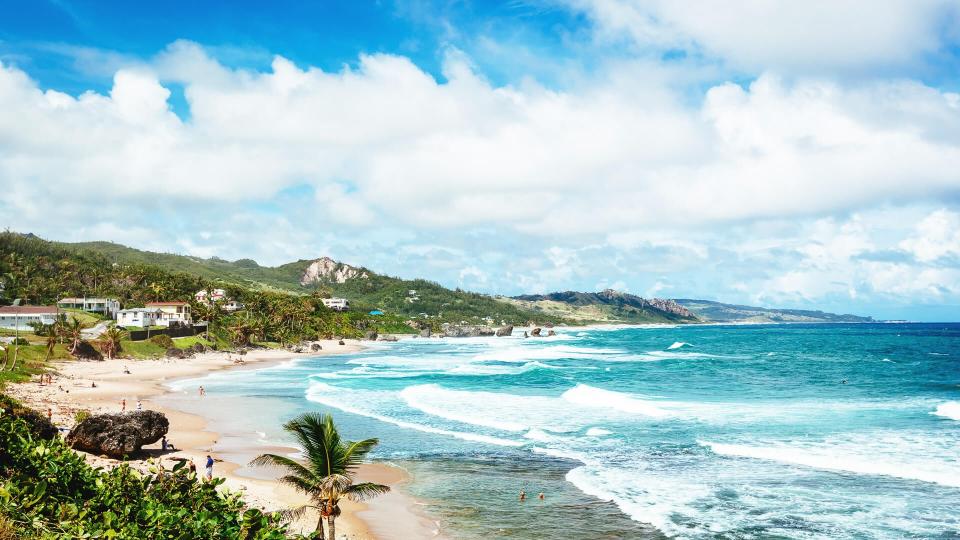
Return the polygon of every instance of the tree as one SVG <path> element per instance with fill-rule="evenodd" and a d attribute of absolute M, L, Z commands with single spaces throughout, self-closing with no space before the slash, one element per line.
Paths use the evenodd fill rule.
<path fill-rule="evenodd" d="M 72 317 L 67 319 L 63 327 L 63 334 L 70 342 L 70 353 L 75 354 L 77 349 L 82 341 L 82 335 L 83 325 L 78 318 Z"/>
<path fill-rule="evenodd" d="M 121 350 L 121 342 L 125 334 L 123 331 L 115 326 L 111 326 L 101 337 L 99 344 L 101 352 L 105 354 L 107 358 L 112 360 Z"/>
<path fill-rule="evenodd" d="M 354 442 L 342 440 L 331 415 L 312 413 L 305 413 L 284 424 L 284 429 L 294 437 L 303 449 L 307 459 L 304 465 L 288 457 L 272 454 L 264 454 L 253 460 L 252 465 L 280 467 L 288 473 L 279 480 L 310 496 L 310 503 L 286 512 L 289 517 L 299 517 L 312 507 L 320 513 L 316 529 L 323 538 L 323 517 L 327 518 L 328 540 L 335 540 L 335 519 L 340 514 L 339 501 L 345 497 L 354 501 L 361 501 L 388 492 L 389 486 L 368 482 L 354 483 L 356 469 L 366 456 L 380 442 L 375 438 Z"/>

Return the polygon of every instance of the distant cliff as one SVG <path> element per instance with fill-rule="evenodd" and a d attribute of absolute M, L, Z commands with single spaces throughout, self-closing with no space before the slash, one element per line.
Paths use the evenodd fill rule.
<path fill-rule="evenodd" d="M 699 322 L 698 317 L 689 310 L 672 300 L 655 298 L 648 299 L 627 293 L 608 289 L 598 292 L 578 292 L 572 291 L 558 292 L 542 295 L 525 295 L 500 299 L 526 309 L 581 322 L 614 323 L 684 323 Z"/>
<path fill-rule="evenodd" d="M 676 302 L 694 313 L 702 320 L 712 322 L 749 322 L 753 323 L 814 322 L 874 322 L 874 318 L 847 314 L 837 314 L 814 310 L 781 309 L 729 304 L 706 300 L 688 299 L 677 299 Z"/>
<path fill-rule="evenodd" d="M 322 257 L 311 262 L 304 270 L 299 281 L 300 285 L 305 286 L 320 283 L 331 283 L 342 284 L 351 279 L 358 278 L 364 279 L 369 278 L 369 273 L 362 269 L 343 263 L 338 262 L 328 257 Z"/>

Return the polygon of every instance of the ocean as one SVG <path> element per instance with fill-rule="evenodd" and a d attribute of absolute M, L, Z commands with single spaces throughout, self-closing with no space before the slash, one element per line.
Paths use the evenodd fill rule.
<path fill-rule="evenodd" d="M 358 354 L 299 359 L 280 366 L 255 370 L 218 372 L 202 379 L 175 383 L 174 387 L 191 394 L 200 383 L 228 412 L 216 426 L 235 437 L 267 444 L 288 443 L 279 425 L 304 410 L 330 412 L 348 438 L 377 437 L 382 441 L 373 458 L 402 465 L 414 475 L 410 489 L 450 538 L 480 538 L 960 538 L 960 323 L 938 324 L 813 324 L 562 329 L 552 338 L 407 339 L 396 343 L 378 343 Z M 518 502 L 520 490 L 527 492 L 528 501 Z"/>

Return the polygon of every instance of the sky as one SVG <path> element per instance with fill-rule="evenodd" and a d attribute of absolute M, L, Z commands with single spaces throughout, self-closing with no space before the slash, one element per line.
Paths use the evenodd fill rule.
<path fill-rule="evenodd" d="M 230 259 L 251 258 L 266 266 L 326 256 L 390 275 L 427 278 L 451 286 L 499 295 L 613 288 L 648 297 L 699 298 L 764 306 L 812 309 L 923 321 L 960 321 L 960 0 L 737 0 L 596 0 L 232 2 L 0 0 L 0 227 L 62 241 L 108 240 L 148 250 Z"/>

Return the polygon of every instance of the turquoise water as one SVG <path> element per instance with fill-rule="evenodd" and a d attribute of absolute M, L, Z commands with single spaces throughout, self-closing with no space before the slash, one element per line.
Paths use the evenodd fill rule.
<path fill-rule="evenodd" d="M 356 355 L 306 359 L 267 370 L 217 373 L 202 380 L 209 394 L 243 407 L 241 397 L 257 396 L 256 406 L 233 416 L 238 431 L 248 430 L 264 441 L 283 440 L 277 424 L 304 409 L 332 412 L 349 437 L 379 436 L 382 442 L 376 458 L 400 462 L 415 474 L 413 489 L 451 537 L 570 538 L 960 538 L 960 324 L 872 324 L 661 327 L 563 331 L 556 337 L 542 340 L 514 338 L 419 339 L 383 344 Z M 545 500 L 516 501 L 520 488 L 532 496 L 544 490 Z"/>

